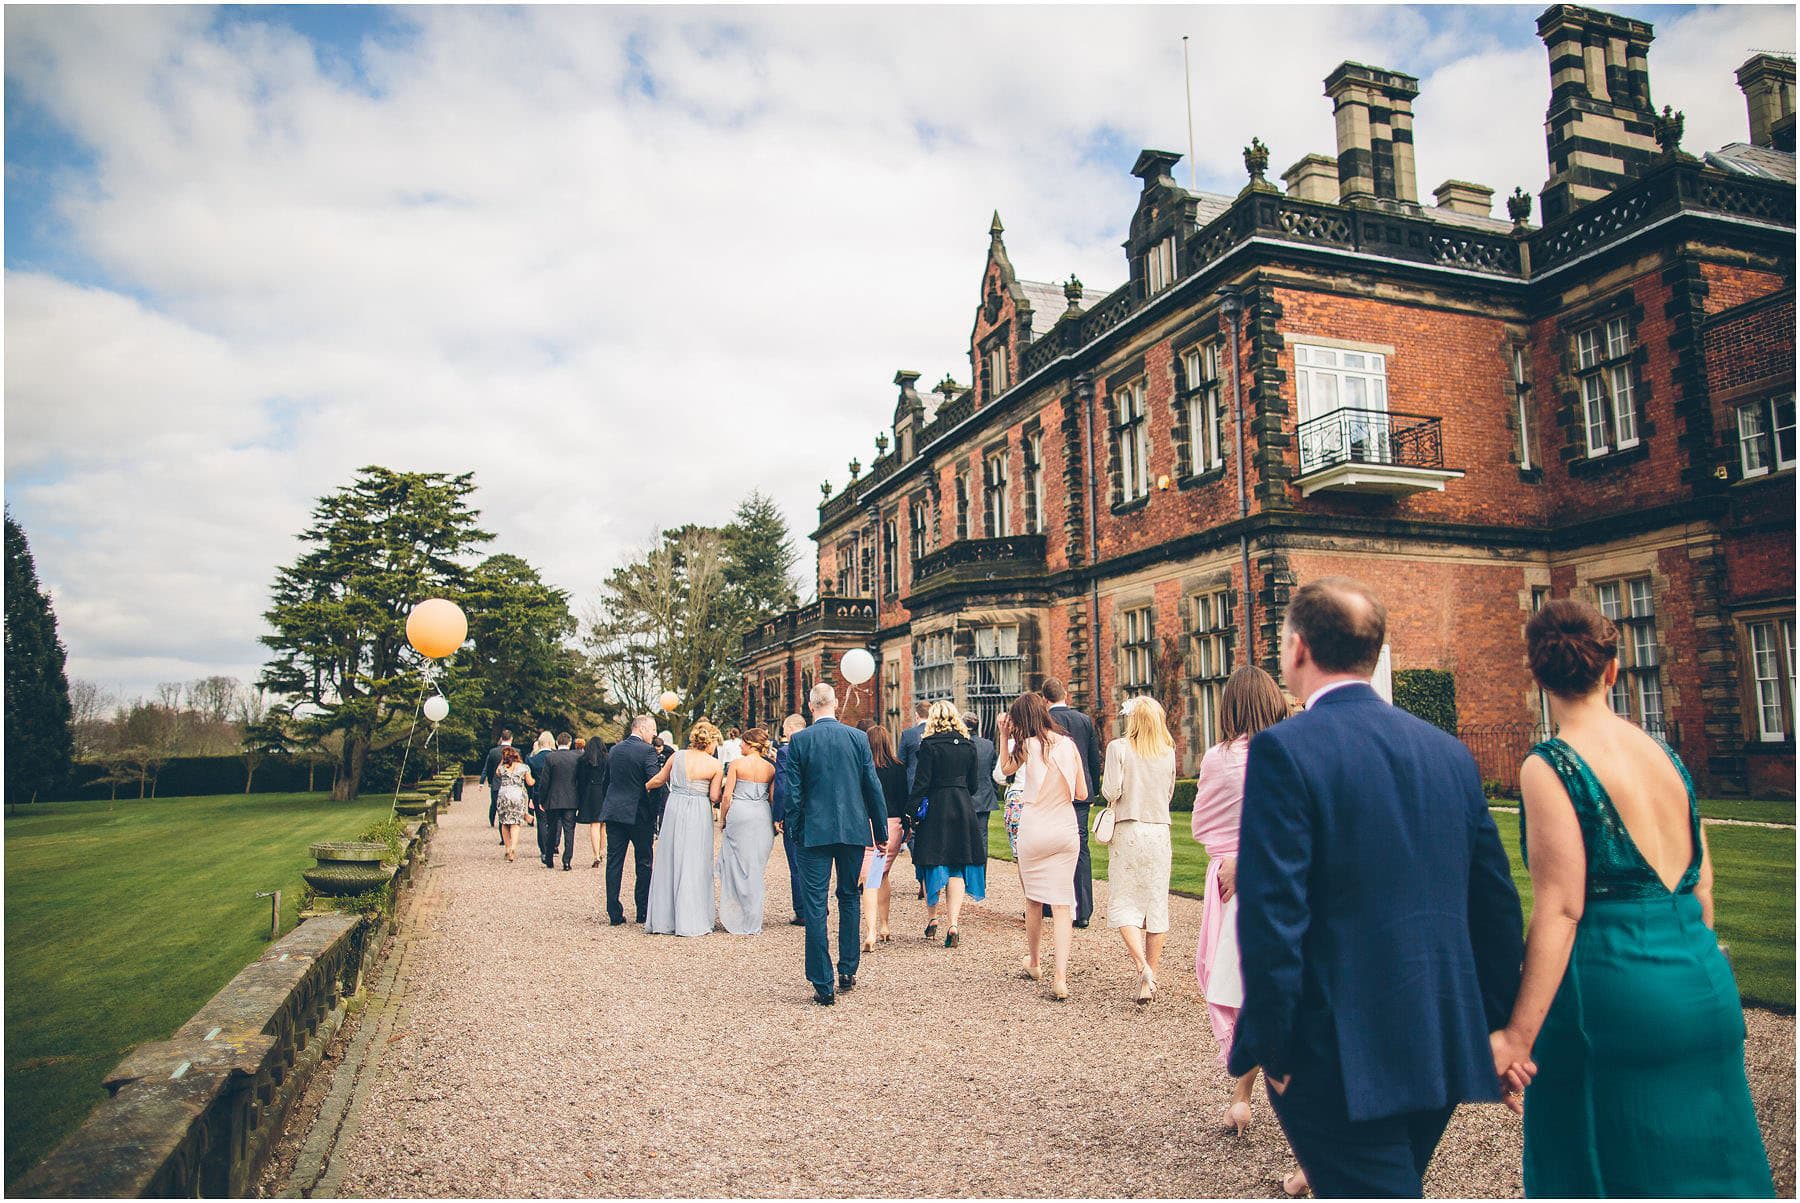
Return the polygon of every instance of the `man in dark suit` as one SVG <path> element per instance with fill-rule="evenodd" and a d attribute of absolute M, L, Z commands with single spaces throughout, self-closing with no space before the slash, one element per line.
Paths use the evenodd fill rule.
<path fill-rule="evenodd" d="M 510 730 L 503 729 L 500 734 L 499 742 L 489 750 L 484 761 L 479 783 L 490 788 L 490 827 L 495 827 L 497 818 L 497 791 L 493 779 L 505 747 L 511 746 L 512 734 Z"/>
<path fill-rule="evenodd" d="M 1094 910 L 1091 859 L 1088 839 L 1090 804 L 1097 797 L 1104 763 L 1094 724 L 1088 716 L 1066 704 L 1066 689 L 1060 679 L 1044 678 L 1039 691 L 1049 705 L 1052 720 L 1074 741 L 1082 766 L 1088 799 L 1074 804 L 1079 830 L 1080 847 L 1075 878 L 1076 909 L 1073 923 L 1076 928 L 1087 928 Z M 1050 908 L 1045 906 L 1045 915 L 1049 916 Z"/>
<path fill-rule="evenodd" d="M 816 684 L 808 699 L 814 722 L 791 739 L 789 750 L 790 778 L 785 820 L 796 827 L 800 847 L 807 978 L 814 988 L 814 1001 L 824 1006 L 835 1003 L 827 927 L 827 896 L 835 866 L 839 915 L 839 952 L 837 992 L 852 990 L 860 960 L 860 893 L 858 882 L 864 848 L 884 841 L 888 827 L 885 803 L 866 734 L 836 720 L 837 698 L 831 684 Z"/>
<path fill-rule="evenodd" d="M 547 868 L 553 867 L 559 843 L 562 851 L 562 869 L 568 872 L 572 867 L 576 812 L 580 803 L 578 784 L 581 757 L 572 748 L 572 734 L 565 732 L 559 734 L 556 748 L 544 757 L 539 798 L 542 809 L 541 825 L 548 831 L 542 836 L 543 862 Z"/>
<path fill-rule="evenodd" d="M 781 743 L 777 746 L 775 759 L 776 773 L 772 794 L 772 820 L 781 837 L 789 868 L 790 884 L 790 897 L 794 912 L 789 925 L 804 926 L 804 919 L 800 916 L 801 898 L 803 890 L 798 846 L 793 825 L 786 821 L 786 797 L 790 773 L 788 758 L 789 742 L 794 734 L 804 729 L 807 723 L 801 715 L 792 714 L 783 719 Z"/>
<path fill-rule="evenodd" d="M 1262 1065 L 1276 1113 L 1317 1196 L 1420 1196 L 1427 1163 L 1457 1103 L 1501 1100 L 1488 1034 L 1507 1023 L 1519 982 L 1523 949 L 1521 908 L 1473 758 L 1457 739 L 1381 700 L 1368 683 L 1385 639 L 1386 611 L 1366 585 L 1329 576 L 1303 586 L 1289 600 L 1280 655 L 1284 683 L 1308 709 L 1257 734 L 1250 744 L 1236 878 L 1244 996 L 1228 1066 L 1235 1076 Z"/>
<path fill-rule="evenodd" d="M 650 742 L 656 732 L 653 718 L 642 714 L 633 721 L 629 736 L 610 749 L 607 765 L 607 789 L 599 817 L 606 827 L 606 905 L 612 927 L 626 923 L 619 895 L 628 843 L 635 852 L 634 891 L 637 923 L 642 924 L 646 917 L 657 815 L 655 802 L 645 785 L 660 771 L 661 762 Z"/>
<path fill-rule="evenodd" d="M 993 775 L 996 763 L 997 752 L 995 743 L 980 733 L 978 716 L 972 711 L 965 711 L 962 716 L 965 725 L 970 732 L 976 755 L 977 789 L 970 794 L 974 810 L 984 831 L 983 846 L 986 849 L 991 816 L 999 802 Z"/>
<path fill-rule="evenodd" d="M 930 704 L 925 701 L 914 701 L 915 722 L 900 733 L 898 744 L 898 756 L 905 767 L 908 787 L 910 792 L 914 778 L 917 759 L 926 727 Z"/>

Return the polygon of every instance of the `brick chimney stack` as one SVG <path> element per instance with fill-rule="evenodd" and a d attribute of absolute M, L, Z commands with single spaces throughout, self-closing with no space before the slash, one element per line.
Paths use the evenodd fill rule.
<path fill-rule="evenodd" d="M 1736 72 L 1737 81 L 1745 96 L 1748 108 L 1751 143 L 1756 146 L 1794 152 L 1794 93 L 1796 78 L 1796 66 L 1794 58 L 1760 52 L 1747 60 Z"/>
<path fill-rule="evenodd" d="M 1536 28 L 1548 51 L 1552 92 L 1545 123 L 1550 175 L 1541 193 L 1542 217 L 1546 224 L 1646 173 L 1660 157 L 1649 87 L 1647 52 L 1654 35 L 1650 24 L 1601 11 L 1570 5 L 1553 5 L 1539 17 Z"/>
<path fill-rule="evenodd" d="M 1413 139 L 1412 101 L 1419 91 L 1416 77 L 1348 61 L 1340 64 L 1325 80 L 1325 93 L 1333 102 L 1337 133 L 1339 198 L 1342 203 L 1369 205 L 1388 202 L 1418 205 Z"/>
<path fill-rule="evenodd" d="M 1494 190 L 1488 186 L 1457 180 L 1447 180 L 1432 192 L 1438 207 L 1460 213 L 1486 217 L 1492 215 L 1492 201 Z"/>

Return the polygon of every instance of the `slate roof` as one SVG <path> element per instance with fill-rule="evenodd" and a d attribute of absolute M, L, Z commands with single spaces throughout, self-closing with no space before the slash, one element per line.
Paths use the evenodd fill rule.
<path fill-rule="evenodd" d="M 1067 303 L 1062 284 L 1033 281 L 1020 279 L 1018 283 L 1032 307 L 1031 338 L 1036 339 L 1046 333 L 1067 309 Z"/>
<path fill-rule="evenodd" d="M 1427 219 L 1443 224 L 1495 232 L 1508 232 L 1514 227 L 1510 221 L 1489 215 L 1480 215 L 1460 212 L 1440 206 L 1428 205 L 1420 207 L 1420 215 Z"/>
<path fill-rule="evenodd" d="M 1796 180 L 1795 153 L 1741 143 L 1734 143 L 1703 156 L 1708 165 L 1737 174 L 1759 178 L 1779 180 L 1791 184 Z"/>

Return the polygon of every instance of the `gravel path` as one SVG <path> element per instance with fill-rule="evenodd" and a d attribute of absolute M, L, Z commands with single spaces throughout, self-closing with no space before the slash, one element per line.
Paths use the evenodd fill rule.
<path fill-rule="evenodd" d="M 923 902 L 895 900 L 895 941 L 866 956 L 856 989 L 828 1010 L 811 1005 L 779 846 L 769 866 L 770 927 L 760 936 L 655 937 L 604 922 L 602 869 L 543 870 L 524 840 L 519 862 L 507 864 L 488 826 L 483 792 L 469 788 L 434 840 L 433 886 L 444 898 L 408 953 L 406 1002 L 355 1124 L 334 1152 L 341 1196 L 1044 1196 L 1277 1197 L 1288 1151 L 1260 1091 L 1251 1133 L 1237 1140 L 1213 1126 L 1229 1090 L 1191 973 L 1200 905 L 1176 897 L 1160 998 L 1145 1010 L 1129 1000 L 1133 979 L 1116 933 L 1098 926 L 1076 935 L 1069 1004 L 1057 1005 L 1013 972 L 1023 945 L 1019 888 L 1010 864 L 993 862 L 988 903 L 968 908 L 958 950 L 922 940 Z M 1426 1180 L 1431 1196 L 1519 1195 L 1520 1127 L 1496 1105 L 1460 1110 Z M 1781 1193 L 1794 1192 L 1794 1019 L 1750 1011 L 1751 1066 Z"/>

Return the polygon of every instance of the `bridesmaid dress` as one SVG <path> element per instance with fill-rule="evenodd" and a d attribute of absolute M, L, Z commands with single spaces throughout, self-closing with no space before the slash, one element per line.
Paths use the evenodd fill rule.
<path fill-rule="evenodd" d="M 1224 900 L 1219 881 L 1221 860 L 1237 855 L 1249 741 L 1247 736 L 1215 744 L 1205 753 L 1198 773 L 1191 822 L 1192 837 L 1205 848 L 1208 857 L 1200 935 L 1196 955 L 1196 975 L 1218 1047 L 1217 1060 L 1222 1067 L 1227 1061 L 1242 1000 L 1241 970 L 1236 945 L 1237 899 Z"/>
<path fill-rule="evenodd" d="M 1525 1095 L 1523 1183 L 1527 1197 L 1773 1197 L 1772 1178 L 1746 1079 L 1744 1059 L 1745 1026 L 1735 979 L 1694 894 L 1702 862 L 1700 824 L 1691 780 L 1676 753 L 1664 746 L 1687 785 L 1693 848 L 1691 863 L 1671 892 L 1638 850 L 1602 785 L 1571 746 L 1555 737 L 1532 749 L 1556 771 L 1571 798 L 1582 832 L 1587 862 L 1586 899 L 1569 964 L 1532 1053 L 1540 1071 Z"/>
<path fill-rule="evenodd" d="M 656 840 L 645 928 L 648 933 L 700 937 L 713 931 L 715 917 L 712 815 L 708 782 L 692 782 L 686 772 L 688 752 L 677 750 L 669 782 L 669 794 Z"/>
<path fill-rule="evenodd" d="M 739 935 L 759 934 L 763 926 L 766 868 L 774 842 L 769 782 L 751 782 L 740 779 L 736 782 L 717 857 L 720 921 L 726 932 Z"/>

